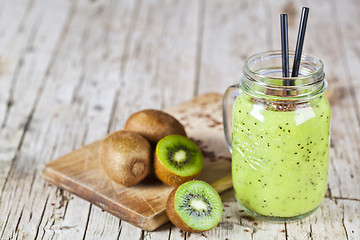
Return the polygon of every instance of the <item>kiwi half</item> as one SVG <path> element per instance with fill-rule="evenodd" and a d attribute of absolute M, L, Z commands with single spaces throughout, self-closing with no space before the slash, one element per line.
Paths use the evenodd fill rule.
<path fill-rule="evenodd" d="M 185 130 L 183 126 L 179 121 L 169 114 L 159 110 L 151 109 L 146 109 L 132 114 L 125 123 L 124 129 L 136 132 L 143 136 L 150 142 L 153 147 L 155 147 L 158 141 L 166 136 L 174 134 L 178 135 L 187 136 Z"/>
<path fill-rule="evenodd" d="M 154 164 L 155 172 L 158 178 L 163 182 L 168 185 L 176 187 L 187 181 L 195 179 L 198 174 L 200 173 L 203 167 L 203 158 L 200 150 L 194 142 L 187 138 L 183 136 L 177 135 L 169 135 L 159 141 L 156 147 L 154 160 Z"/>
<path fill-rule="evenodd" d="M 135 185 L 147 176 L 152 168 L 152 150 L 148 141 L 140 135 L 131 131 L 120 130 L 108 135 L 101 143 L 99 151 L 99 157 L 103 168 L 109 178 L 121 185 L 128 186 Z"/>
<path fill-rule="evenodd" d="M 222 202 L 218 193 L 208 183 L 197 180 L 188 181 L 172 191 L 168 199 L 166 212 L 171 222 L 181 230 L 189 232 L 201 232 L 209 230 L 215 227 L 221 220 L 223 211 Z"/>

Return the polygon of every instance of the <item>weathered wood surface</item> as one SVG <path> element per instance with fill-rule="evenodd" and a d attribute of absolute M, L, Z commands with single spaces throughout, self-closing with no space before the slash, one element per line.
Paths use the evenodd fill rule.
<path fill-rule="evenodd" d="M 288 0 L 164 1 L 137 0 L 131 1 L 101 0 L 0 0 L 0 239 L 230 239 L 360 239 L 360 94 L 360 81 L 358 74 L 360 59 L 359 1 L 311 0 L 293 1 Z M 108 133 L 121 128 L 130 113 L 148 107 L 164 109 L 210 91 L 222 93 L 228 85 L 235 83 L 239 78 L 244 59 L 255 52 L 280 48 L 279 33 L 279 14 L 286 11 L 289 15 L 290 49 L 294 48 L 300 10 L 303 5 L 310 6 L 310 15 L 304 50 L 321 58 L 325 64 L 325 70 L 332 89 L 332 139 L 328 194 L 320 209 L 313 215 L 303 221 L 284 224 L 276 224 L 249 219 L 240 209 L 234 199 L 232 190 L 222 194 L 225 210 L 223 219 L 218 227 L 203 234 L 185 234 L 169 223 L 153 232 L 144 231 L 127 223 L 72 194 L 47 184 L 40 175 L 45 163 L 103 137 Z"/>

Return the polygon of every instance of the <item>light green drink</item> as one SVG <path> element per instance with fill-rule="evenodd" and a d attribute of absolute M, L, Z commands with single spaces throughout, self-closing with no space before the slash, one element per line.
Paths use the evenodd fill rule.
<path fill-rule="evenodd" d="M 276 74 L 276 62 L 273 55 L 266 63 L 266 53 L 263 53 L 259 61 L 257 54 L 248 60 L 244 69 L 244 76 L 240 83 L 241 93 L 237 96 L 233 109 L 232 136 L 232 176 L 236 199 L 247 212 L 256 217 L 268 220 L 283 221 L 300 219 L 310 214 L 317 209 L 325 196 L 328 176 L 329 150 L 329 135 L 331 113 L 330 106 L 326 98 L 322 96 L 327 86 L 324 76 L 321 61 L 311 56 L 307 56 L 313 68 L 307 69 L 302 69 L 303 77 L 293 79 L 293 86 L 289 87 L 282 84 L 284 80 Z M 302 64 L 310 65 L 305 59 Z M 260 62 L 260 69 L 256 68 Z M 267 64 L 275 68 L 268 67 Z"/>
<path fill-rule="evenodd" d="M 237 201 L 249 210 L 265 216 L 272 216 L 281 218 L 299 216 L 310 212 L 318 207 L 322 201 L 326 192 L 328 171 L 330 110 L 327 100 L 322 97 L 295 110 L 284 112 L 264 109 L 264 105 L 252 102 L 250 98 L 243 95 L 236 99 L 234 110 L 233 130 L 232 139 L 232 168 L 233 182 Z"/>

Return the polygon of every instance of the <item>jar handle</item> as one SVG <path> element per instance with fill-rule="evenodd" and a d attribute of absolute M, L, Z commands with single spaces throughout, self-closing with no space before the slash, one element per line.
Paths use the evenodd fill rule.
<path fill-rule="evenodd" d="M 225 137 L 230 153 L 232 152 L 232 140 L 231 138 L 232 134 L 233 108 L 235 103 L 236 97 L 240 94 L 240 90 L 238 84 L 234 84 L 227 88 L 223 97 L 222 107 L 223 119 L 223 124 Z"/>

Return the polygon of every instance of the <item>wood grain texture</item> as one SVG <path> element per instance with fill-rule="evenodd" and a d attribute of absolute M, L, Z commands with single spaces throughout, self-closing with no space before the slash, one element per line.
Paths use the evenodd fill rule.
<path fill-rule="evenodd" d="M 46 179 L 64 189 L 72 192 L 105 210 L 145 230 L 153 230 L 167 221 L 164 206 L 168 195 L 172 189 L 158 181 L 151 180 L 145 181 L 133 187 L 123 187 L 111 181 L 107 176 L 101 167 L 98 155 L 99 151 L 100 142 L 95 142 L 54 161 L 47 164 L 43 174 Z"/>
<path fill-rule="evenodd" d="M 60 1 L 28 0 L 0 0 L 0 239 L 207 239 L 344 239 L 360 239 L 359 205 L 360 195 L 358 184 L 360 173 L 360 130 L 359 89 L 360 83 L 357 73 L 360 66 L 359 49 L 359 0 L 319 0 L 315 1 L 215 0 L 175 1 L 141 0 L 127 1 L 105 0 L 64 0 Z M 280 48 L 279 13 L 289 13 L 289 38 L 290 48 L 294 47 L 301 6 L 310 6 L 310 13 L 304 50 L 321 58 L 325 64 L 325 71 L 332 88 L 331 100 L 332 110 L 332 138 L 328 193 L 323 205 L 314 215 L 301 222 L 285 224 L 273 224 L 249 219 L 239 208 L 230 190 L 222 195 L 227 214 L 217 228 L 204 234 L 185 234 L 169 223 L 152 232 L 143 231 L 69 192 L 47 184 L 40 175 L 44 164 L 65 154 L 102 138 L 110 132 L 121 129 L 127 117 L 132 113 L 145 108 L 165 109 L 210 91 L 223 93 L 227 86 L 238 81 L 244 59 L 255 52 Z"/>
<path fill-rule="evenodd" d="M 148 177 L 143 181 L 136 185 L 131 187 L 125 187 L 117 184 L 110 179 L 102 168 L 99 158 L 99 149 L 102 141 L 97 141 L 46 164 L 43 175 L 48 181 L 83 198 L 105 210 L 136 226 L 151 232 L 169 220 L 166 215 L 166 203 L 169 195 L 173 188 L 162 183 L 153 176 Z M 204 160 L 204 168 L 198 179 L 212 183 L 216 182 L 216 188 L 219 193 L 226 190 L 231 187 L 231 177 L 229 178 L 231 172 L 230 163 L 230 155 L 227 150 L 223 133 L 221 117 L 221 94 L 206 94 L 188 102 L 173 107 L 168 111 L 185 125 L 188 137 L 195 141 L 203 152 Z"/>

